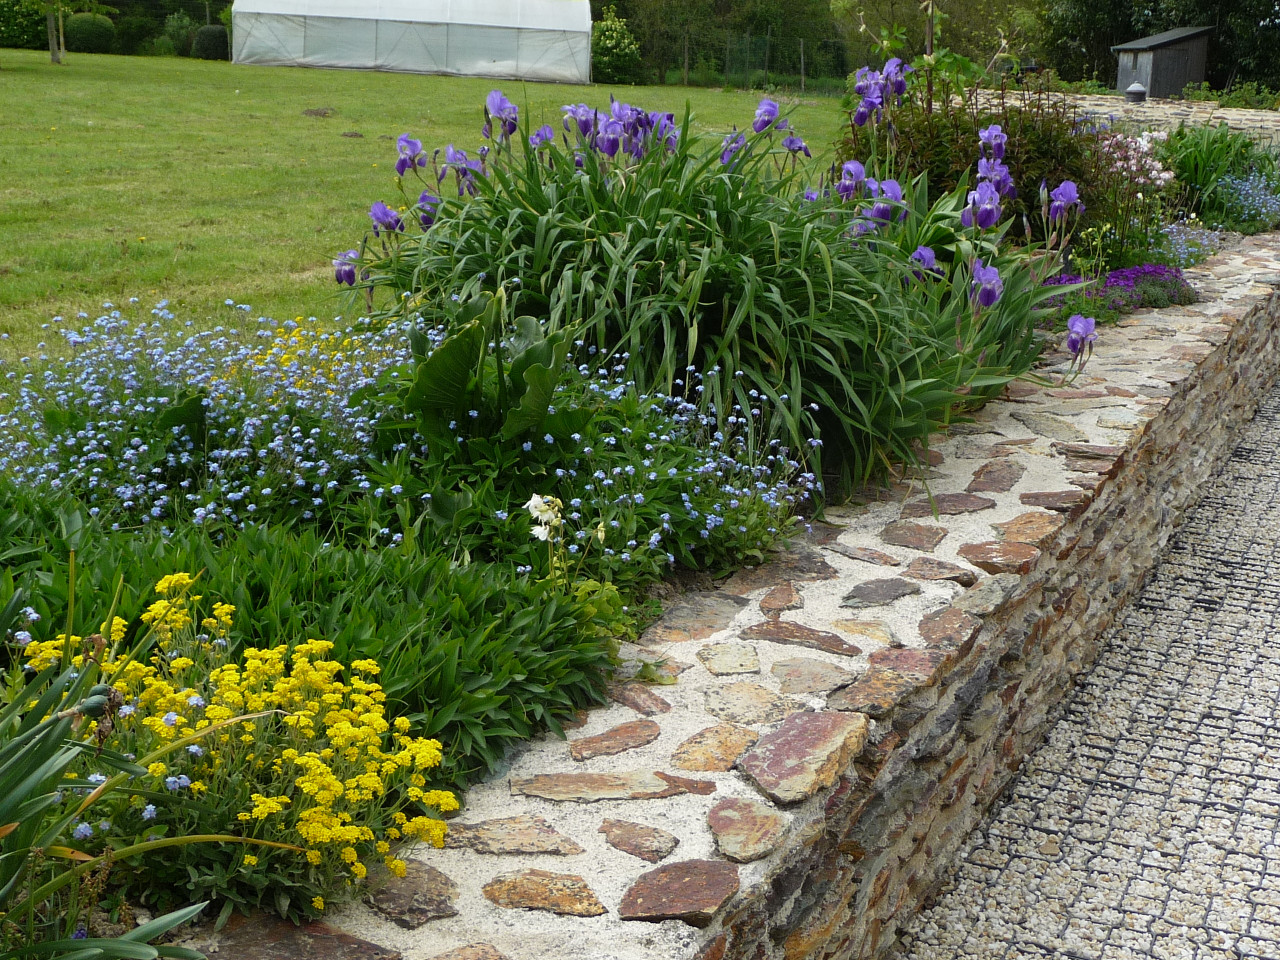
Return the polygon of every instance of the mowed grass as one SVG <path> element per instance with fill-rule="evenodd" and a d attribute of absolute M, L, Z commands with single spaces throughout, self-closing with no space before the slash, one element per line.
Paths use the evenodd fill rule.
<path fill-rule="evenodd" d="M 610 94 L 645 107 L 682 113 L 688 101 L 698 129 L 718 134 L 750 124 L 760 94 L 694 88 L 578 86 L 352 71 L 256 67 L 174 58 L 139 58 L 74 54 L 58 68 L 40 51 L 0 50 L 0 326 L 10 337 L 0 355 L 30 351 L 49 336 L 40 326 L 55 315 L 100 314 L 102 302 L 139 297 L 146 306 L 165 297 L 179 320 L 205 325 L 233 316 L 225 300 L 252 305 L 254 315 L 331 317 L 359 309 L 336 291 L 330 261 L 334 253 L 357 245 L 368 227 L 367 209 L 376 198 L 394 202 L 395 137 L 408 131 L 430 150 L 451 142 L 468 151 L 480 146 L 481 105 L 487 92 L 497 86 L 536 120 L 560 127 L 560 105 L 581 101 L 607 106 Z M 843 119 L 835 100 L 782 101 L 794 124 L 815 149 L 814 178 L 830 156 Z"/>

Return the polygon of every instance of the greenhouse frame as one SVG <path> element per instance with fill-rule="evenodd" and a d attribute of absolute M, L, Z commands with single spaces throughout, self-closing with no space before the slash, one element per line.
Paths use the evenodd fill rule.
<path fill-rule="evenodd" d="M 236 0 L 233 9 L 233 61 L 243 64 L 311 66 L 582 83 L 590 82 L 591 18 L 589 0 Z"/>

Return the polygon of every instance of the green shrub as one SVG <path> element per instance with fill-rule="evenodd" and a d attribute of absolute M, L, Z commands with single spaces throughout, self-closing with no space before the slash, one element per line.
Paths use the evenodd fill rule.
<path fill-rule="evenodd" d="M 1216 224 L 1229 220 L 1233 209 L 1228 184 L 1233 178 L 1259 175 L 1274 183 L 1277 176 L 1277 160 L 1273 153 L 1258 143 L 1247 133 L 1232 130 L 1223 122 L 1217 125 L 1179 126 L 1162 145 L 1161 157 L 1187 192 L 1182 203 L 1186 211 L 1196 213 L 1205 221 Z"/>
<path fill-rule="evenodd" d="M 727 423 L 740 411 L 757 410 L 765 434 L 809 455 L 809 437 L 821 442 L 824 468 L 842 483 L 878 474 L 904 458 L 967 396 L 975 398 L 1028 368 L 1037 351 L 1030 334 L 1036 296 L 1017 278 L 991 312 L 977 317 L 970 294 L 971 271 L 979 258 L 1011 278 L 1030 276 L 1026 264 L 1000 247 L 1000 235 L 966 236 L 959 223 L 965 195 L 944 194 L 931 206 L 923 179 L 873 222 L 866 194 L 805 198 L 795 155 L 778 145 L 770 122 L 759 133 L 702 140 L 665 117 L 657 130 L 608 140 L 609 132 L 654 116 L 616 102 L 607 121 L 585 104 L 567 109 L 578 143 L 563 150 L 554 139 L 534 149 L 519 135 L 509 152 L 490 154 L 482 177 L 451 149 L 445 156 L 462 198 L 444 202 L 421 238 L 394 229 L 367 246 L 367 284 L 431 323 L 449 323 L 451 300 L 498 288 L 508 289 L 516 309 L 571 333 L 581 363 L 590 348 L 620 363 L 641 392 L 685 395 Z M 942 260 L 945 282 L 917 284 L 916 246 L 930 245 Z M 437 176 L 423 176 L 429 190 L 439 189 Z M 875 236 L 854 242 L 858 229 Z M 373 211 L 390 223 L 382 204 Z"/>
<path fill-rule="evenodd" d="M 605 7 L 601 19 L 594 24 L 592 30 L 592 78 L 594 82 L 616 84 L 637 82 L 640 78 L 641 55 L 639 46 L 624 20 L 618 17 L 614 5 Z"/>
<path fill-rule="evenodd" d="M 1253 80 L 1231 85 L 1226 91 L 1216 91 L 1206 82 L 1188 84 L 1182 92 L 1182 98 L 1192 101 L 1217 101 L 1221 107 L 1273 110 L 1277 109 L 1278 103 L 1277 93 L 1271 90 L 1264 84 L 1259 84 Z"/>
<path fill-rule="evenodd" d="M 191 56 L 194 42 L 199 26 L 195 20 L 182 10 L 166 16 L 162 36 L 168 40 L 176 54 L 180 56 Z"/>
<path fill-rule="evenodd" d="M 440 739 L 447 747 L 439 778 L 456 785 L 492 768 L 512 744 L 565 719 L 578 709 L 601 701 L 613 653 L 611 637 L 623 633 L 626 619 L 616 593 L 600 585 L 570 588 L 516 574 L 512 565 L 455 564 L 447 545 L 426 537 L 400 547 L 365 550 L 328 545 L 317 533 L 277 527 L 253 527 L 216 536 L 189 526 L 173 533 L 105 530 L 73 506 L 18 494 L 0 485 L 0 501 L 9 524 L 0 523 L 5 545 L 23 553 L 0 568 L 0 604 L 7 600 L 5 583 L 28 587 L 30 605 L 43 617 L 31 630 L 37 639 L 52 639 L 68 596 L 65 546 L 56 535 L 62 514 L 82 517 L 86 533 L 76 566 L 75 596 L 112 595 L 123 577 L 119 614 L 131 621 L 154 599 L 147 586 L 176 570 L 202 570 L 201 591 L 236 606 L 236 641 L 247 646 L 267 647 L 314 638 L 334 642 L 334 656 L 345 662 L 372 657 L 382 666 L 384 688 L 392 705 L 412 718 L 416 732 Z"/>
<path fill-rule="evenodd" d="M 229 44 L 227 28 L 219 24 L 201 26 L 196 33 L 191 49 L 191 55 L 196 58 L 207 60 L 229 60 Z"/>
<path fill-rule="evenodd" d="M 147 55 L 156 56 L 177 56 L 178 52 L 174 46 L 173 42 L 168 36 L 159 36 L 150 41 L 141 51 Z"/>
<path fill-rule="evenodd" d="M 38 49 L 47 47 L 48 41 L 45 15 L 39 10 L 30 6 L 21 0 L 0 0 L 0 47 Z"/>
<path fill-rule="evenodd" d="M 896 176 L 907 178 L 926 175 L 932 199 L 955 189 L 962 178 L 970 174 L 977 159 L 978 130 L 998 123 L 1008 138 L 1006 160 L 1018 194 L 1008 205 L 1017 215 L 1026 215 L 1036 229 L 1039 225 L 1041 182 L 1053 185 L 1068 179 L 1079 184 L 1086 197 L 1086 222 L 1109 218 L 1112 211 L 1089 191 L 1099 178 L 1091 131 L 1081 126 L 1071 105 L 1038 85 L 1020 94 L 1002 91 L 997 105 L 989 109 L 952 99 L 950 87 L 939 86 L 930 111 L 923 102 L 923 84 L 916 81 L 900 109 L 893 112 L 892 123 L 852 125 L 837 149 L 839 160 L 872 156 L 884 157 Z"/>
<path fill-rule="evenodd" d="M 116 30 L 116 52 L 125 55 L 137 55 L 155 51 L 153 41 L 161 34 L 162 24 L 156 19 L 148 16 L 133 13 L 116 18 L 115 22 Z"/>
<path fill-rule="evenodd" d="M 66 47 L 69 52 L 94 53 L 111 53 L 116 45 L 116 28 L 108 17 L 102 15 L 89 13 L 77 13 L 66 19 L 64 30 Z"/>

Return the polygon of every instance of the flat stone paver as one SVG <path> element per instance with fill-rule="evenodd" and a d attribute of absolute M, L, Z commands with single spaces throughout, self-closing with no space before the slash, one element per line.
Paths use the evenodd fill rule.
<path fill-rule="evenodd" d="M 966 843 L 956 872 L 931 908 L 907 925 L 894 960 L 1012 960 L 1032 957 L 1071 960 L 1235 960 L 1280 958 L 1280 391 L 1277 387 L 1248 427 L 1227 466 L 1186 521 L 1144 591 L 1118 618 L 1096 667 L 1082 680 L 1044 746 L 1030 757 L 1007 802 Z"/>

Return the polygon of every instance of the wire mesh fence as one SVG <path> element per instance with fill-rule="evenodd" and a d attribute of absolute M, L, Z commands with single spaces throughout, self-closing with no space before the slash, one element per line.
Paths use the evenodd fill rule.
<path fill-rule="evenodd" d="M 819 95 L 839 95 L 843 93 L 847 76 L 866 57 L 858 44 L 841 37 L 818 38 L 775 35 L 771 31 L 761 35 L 722 30 L 673 29 L 646 33 L 642 40 L 642 52 L 647 66 L 654 79 L 661 83 L 703 86 L 726 86 L 755 89 L 781 88 Z"/>

